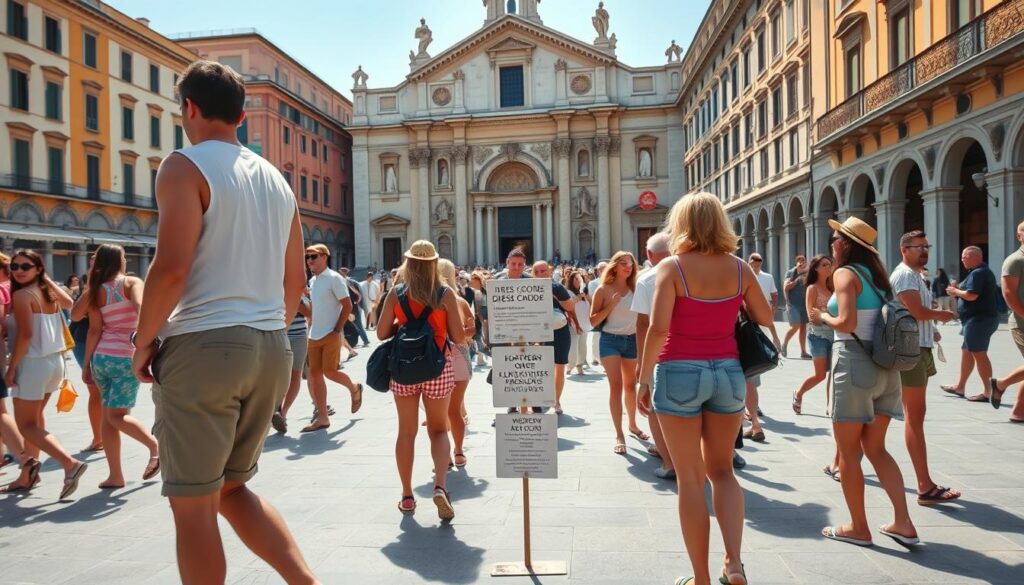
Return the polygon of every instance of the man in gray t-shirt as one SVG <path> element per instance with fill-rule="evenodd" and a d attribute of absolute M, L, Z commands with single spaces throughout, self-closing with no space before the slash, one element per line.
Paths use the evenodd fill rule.
<path fill-rule="evenodd" d="M 951 311 L 932 309 L 933 301 L 931 292 L 923 278 L 922 273 L 928 261 L 930 247 L 926 235 L 921 231 L 913 231 L 903 235 L 900 241 L 902 261 L 889 277 L 895 296 L 919 323 L 921 356 L 916 366 L 912 370 L 901 372 L 902 398 L 907 429 L 906 436 L 907 447 L 917 475 L 918 502 L 922 504 L 940 503 L 961 497 L 959 490 L 940 486 L 932 480 L 928 467 L 924 429 L 925 401 L 928 378 L 937 374 L 931 349 L 940 338 L 933 321 L 947 322 L 955 317 Z"/>
<path fill-rule="evenodd" d="M 1019 351 L 1024 355 L 1024 221 L 1017 226 L 1016 237 L 1022 246 L 1006 258 L 1001 271 L 1002 291 L 1003 297 L 1011 313 L 1009 322 L 1011 335 Z M 1010 418 L 1011 422 L 1024 423 L 1024 372 L 1024 366 L 1018 368 L 1004 378 L 1000 379 L 992 378 L 989 383 L 992 390 L 992 404 L 997 407 L 1001 402 L 1003 392 L 1012 385 L 1018 382 L 1023 382 L 1018 390 L 1018 397 Z"/>

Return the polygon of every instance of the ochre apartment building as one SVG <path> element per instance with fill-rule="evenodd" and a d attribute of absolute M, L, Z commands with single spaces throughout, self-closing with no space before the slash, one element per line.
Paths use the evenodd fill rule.
<path fill-rule="evenodd" d="M 239 130 L 240 141 L 275 165 L 289 182 L 299 203 L 305 241 L 309 243 L 323 243 L 333 251 L 332 265 L 349 267 L 354 261 L 352 186 L 352 139 L 344 127 L 352 120 L 352 103 L 254 29 L 241 30 L 202 32 L 176 36 L 181 45 L 194 51 L 202 58 L 221 62 L 237 70 L 246 81 L 246 120 Z"/>
<path fill-rule="evenodd" d="M 145 274 L 155 244 L 156 224 L 153 184 L 157 167 L 167 153 L 186 144 L 174 91 L 178 75 L 195 57 L 189 51 L 150 29 L 145 19 L 133 19 L 96 0 L 6 0 L 0 23 L 4 73 L 0 79 L 0 247 L 6 252 L 25 246 L 41 252 L 52 275 L 58 279 L 87 270 L 87 251 L 96 244 L 117 243 L 127 248 L 130 271 Z"/>

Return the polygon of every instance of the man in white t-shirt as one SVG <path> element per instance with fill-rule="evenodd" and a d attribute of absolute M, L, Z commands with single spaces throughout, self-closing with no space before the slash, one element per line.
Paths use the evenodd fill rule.
<path fill-rule="evenodd" d="M 636 336 L 638 377 L 644 354 L 646 337 L 650 322 L 650 315 L 653 305 L 657 272 L 654 268 L 660 262 L 670 256 L 670 235 L 665 232 L 660 232 L 648 238 L 646 245 L 646 256 L 652 267 L 641 272 L 637 278 L 631 308 L 637 315 Z M 648 449 L 648 453 L 661 459 L 661 465 L 653 472 L 657 477 L 663 479 L 675 479 L 674 469 L 668 454 L 667 446 L 656 415 L 648 416 L 655 447 Z"/>
<path fill-rule="evenodd" d="M 594 271 L 594 276 L 591 281 L 587 283 L 587 293 L 592 303 L 594 295 L 601 283 L 601 277 L 607 265 L 607 262 L 600 262 L 596 267 Z M 599 349 L 600 331 L 590 331 L 589 350 L 591 354 L 590 358 L 593 366 L 600 365 L 599 358 Z"/>
<path fill-rule="evenodd" d="M 758 442 L 765 442 L 765 436 L 760 419 L 759 399 L 758 388 L 760 384 L 760 375 L 747 380 L 747 389 L 746 398 L 747 412 L 752 426 L 743 433 L 744 438 L 748 438 Z M 760 287 L 772 309 L 773 320 L 778 306 L 778 290 L 774 279 L 769 273 L 762 271 L 763 259 L 760 254 L 755 252 L 749 256 L 749 263 L 758 281 Z M 777 347 L 781 348 L 781 343 L 778 337 L 774 322 L 769 328 L 774 342 Z"/>
<path fill-rule="evenodd" d="M 381 287 L 374 279 L 374 274 L 372 271 L 367 273 L 366 280 L 358 284 L 362 297 L 363 310 L 366 314 L 366 327 L 369 329 L 374 329 L 376 325 L 376 308 L 379 301 Z"/>
<path fill-rule="evenodd" d="M 931 290 L 924 282 L 922 273 L 928 261 L 930 245 L 923 231 L 911 231 L 902 236 L 900 242 L 902 261 L 892 273 L 890 279 L 894 295 L 919 323 L 921 355 L 915 368 L 901 372 L 902 398 L 905 415 L 905 440 L 917 478 L 918 501 L 922 504 L 940 503 L 960 498 L 960 490 L 940 486 L 933 481 L 929 472 L 924 431 L 924 422 L 926 407 L 926 390 L 928 378 L 937 374 L 932 350 L 941 336 L 934 325 L 934 321 L 948 322 L 955 317 L 951 311 L 933 310 L 932 305 L 933 300 Z"/>
<path fill-rule="evenodd" d="M 352 304 L 346 280 L 338 273 L 328 267 L 330 252 L 326 246 L 318 244 L 307 247 L 305 258 L 307 266 L 314 275 L 309 283 L 312 315 L 309 337 L 308 352 L 309 369 L 308 384 L 316 409 L 316 416 L 308 426 L 302 429 L 303 433 L 325 429 L 330 426 L 327 402 L 327 388 L 325 378 L 349 388 L 352 400 L 351 413 L 356 413 L 362 405 L 362 385 L 353 383 L 345 373 L 339 371 L 343 327 L 352 311 Z"/>
<path fill-rule="evenodd" d="M 761 255 L 757 253 L 752 253 L 749 258 L 749 263 L 753 270 L 757 278 L 759 284 L 772 309 L 773 317 L 776 311 L 778 303 L 778 290 L 774 278 L 769 273 L 762 271 L 763 261 Z"/>

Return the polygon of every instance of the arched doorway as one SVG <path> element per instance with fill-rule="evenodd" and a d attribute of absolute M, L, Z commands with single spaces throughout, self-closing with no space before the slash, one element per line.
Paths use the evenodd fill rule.
<path fill-rule="evenodd" d="M 948 162 L 947 172 L 956 177 L 958 182 L 950 184 L 960 186 L 959 209 L 959 240 L 961 248 L 971 245 L 980 246 L 986 259 L 992 261 L 989 257 L 989 239 L 988 200 L 985 192 L 976 185 L 973 178 L 974 174 L 986 172 L 988 164 L 984 150 L 978 142 L 970 139 L 970 144 L 965 146 L 963 154 L 958 157 L 955 151 L 951 152 Z"/>
<path fill-rule="evenodd" d="M 553 250 L 552 242 L 542 242 L 546 234 L 553 234 L 553 225 L 549 225 L 554 215 L 551 200 L 551 189 L 543 188 L 534 169 L 522 162 L 509 161 L 495 168 L 486 179 L 485 191 L 473 194 L 476 202 L 492 209 L 490 216 L 491 230 L 484 229 L 478 238 L 485 238 L 484 246 L 485 256 L 492 261 L 504 259 L 513 248 L 522 248 L 530 262 L 544 257 L 545 244 Z"/>
<path fill-rule="evenodd" d="M 860 175 L 854 181 L 851 187 L 849 211 L 851 216 L 854 216 L 862 220 L 869 225 L 877 229 L 877 221 L 876 212 L 874 205 L 876 202 L 876 194 L 874 185 L 870 178 L 866 175 Z"/>
<path fill-rule="evenodd" d="M 820 194 L 816 211 L 812 210 L 811 214 L 819 219 L 816 229 L 818 230 L 816 234 L 816 247 L 817 253 L 824 254 L 831 254 L 830 243 L 832 232 L 827 220 L 832 219 L 838 219 L 838 199 L 836 193 L 832 187 L 826 187 Z"/>
<path fill-rule="evenodd" d="M 918 230 L 925 231 L 923 198 L 921 196 L 924 187 L 923 176 L 919 166 L 916 161 L 908 159 L 898 163 L 894 168 L 892 179 L 891 201 L 902 202 L 904 206 L 903 225 L 900 234 Z"/>

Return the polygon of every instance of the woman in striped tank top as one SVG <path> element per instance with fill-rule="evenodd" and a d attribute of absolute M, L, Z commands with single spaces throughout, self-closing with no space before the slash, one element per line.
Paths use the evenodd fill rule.
<path fill-rule="evenodd" d="M 98 485 L 102 489 L 116 489 L 124 487 L 125 481 L 121 466 L 120 433 L 124 433 L 143 444 L 149 451 L 149 459 L 142 476 L 143 481 L 151 479 L 159 470 L 159 454 L 157 440 L 139 421 L 128 414 L 134 408 L 140 384 L 132 369 L 133 345 L 130 337 L 138 324 L 138 312 L 142 302 L 144 284 L 140 278 L 125 276 L 126 262 L 123 248 L 115 245 L 102 245 L 96 250 L 88 281 L 89 330 L 83 379 L 98 386 L 101 393 L 104 417 L 101 429 L 109 470 L 109 477 Z"/>

